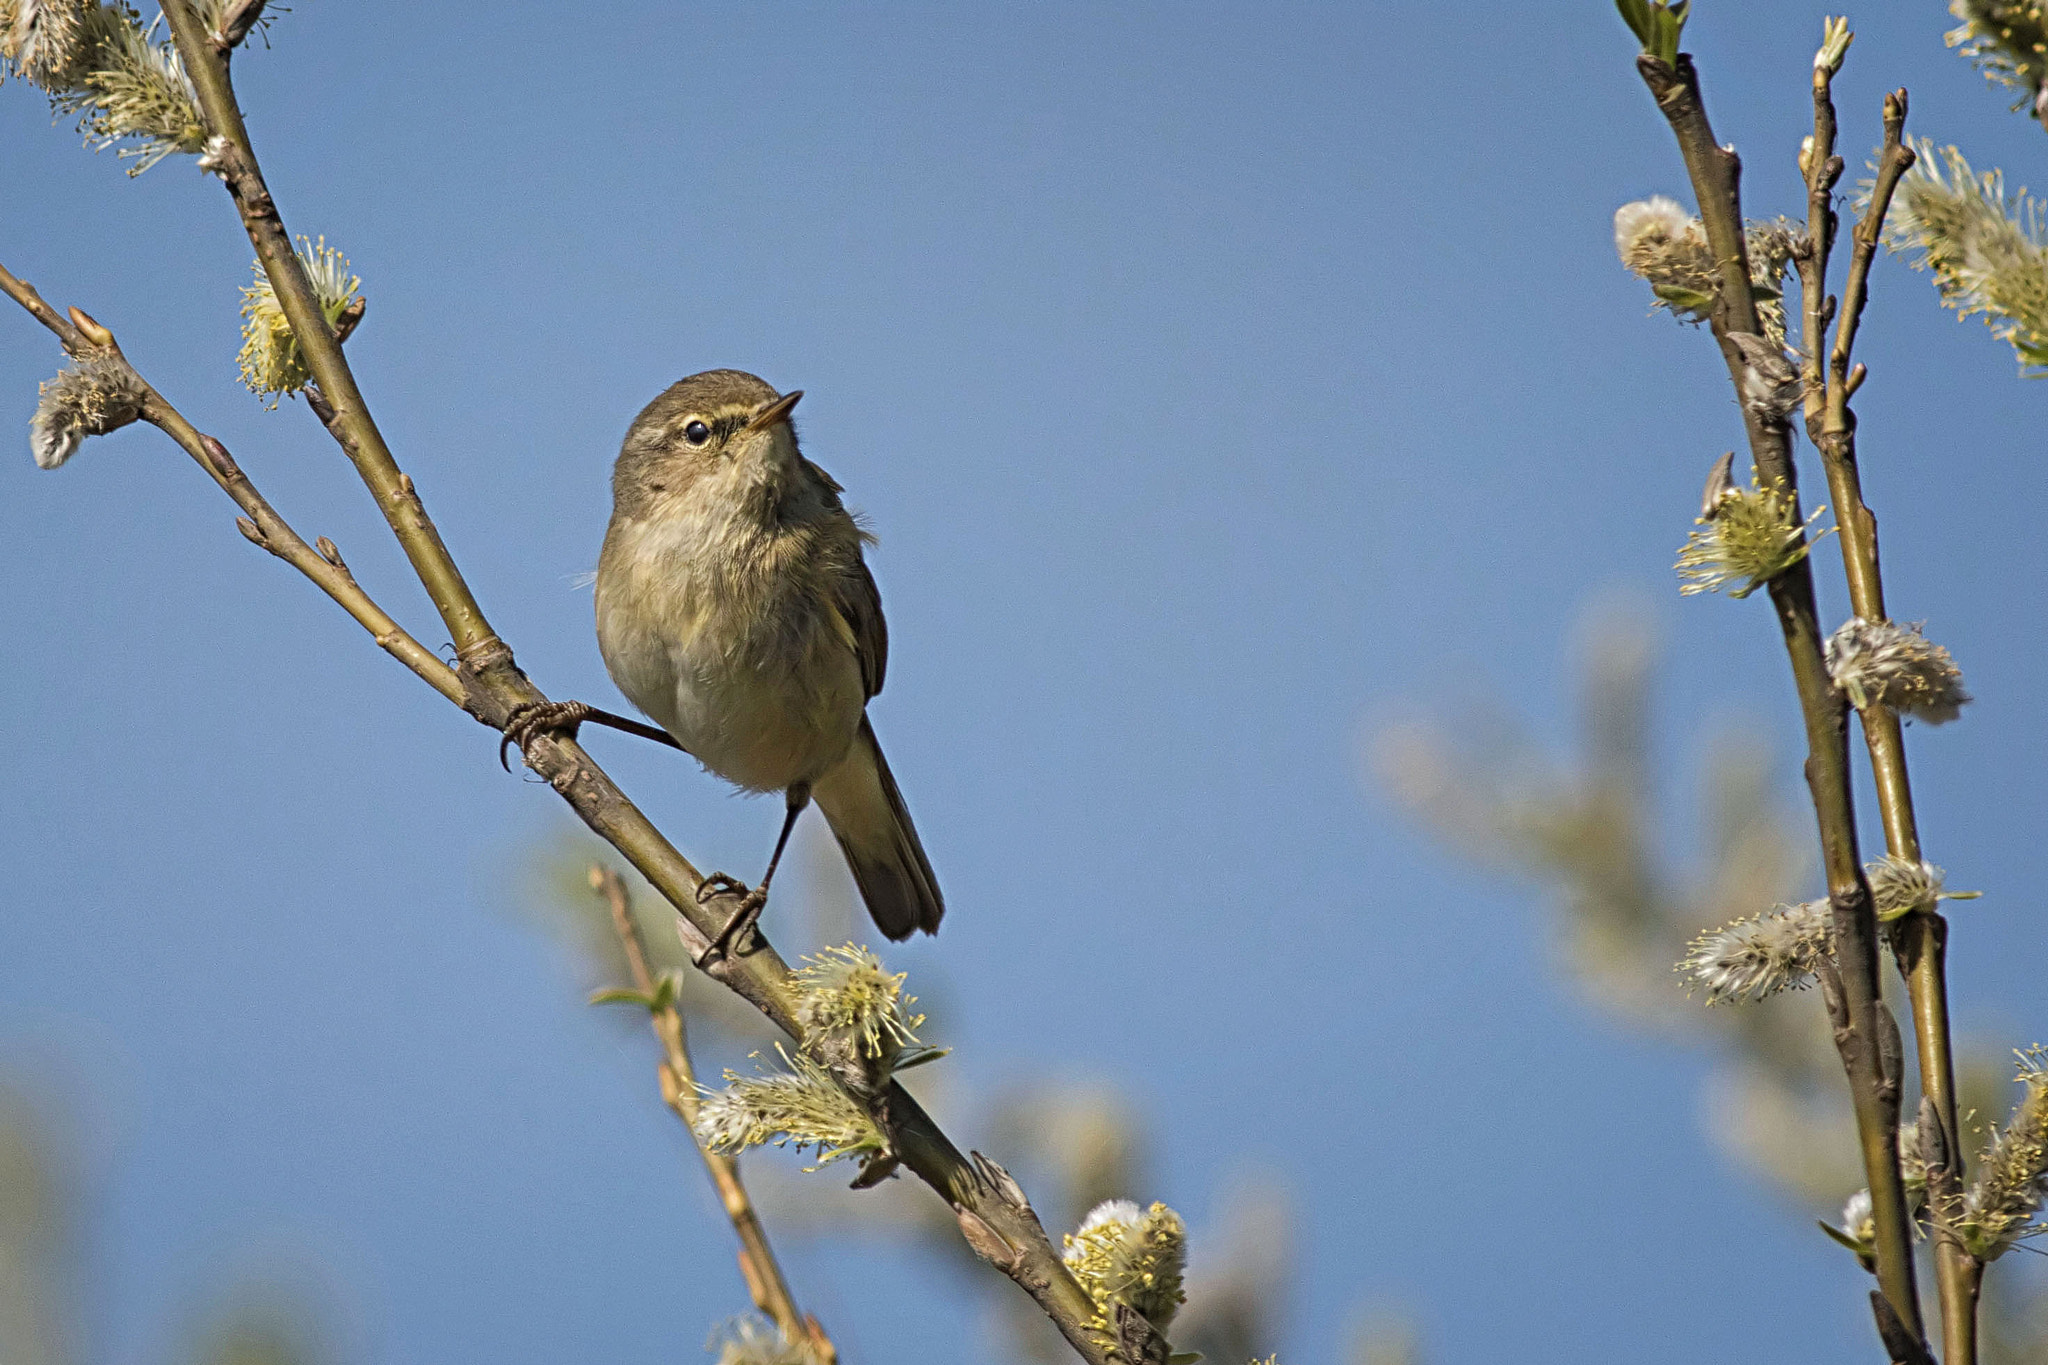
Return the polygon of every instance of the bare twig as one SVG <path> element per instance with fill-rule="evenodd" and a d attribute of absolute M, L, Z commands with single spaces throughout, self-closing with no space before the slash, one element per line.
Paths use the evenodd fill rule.
<path fill-rule="evenodd" d="M 663 1099 L 683 1122 L 708 1171 L 740 1242 L 739 1266 L 756 1306 L 773 1320 L 787 1341 L 808 1340 L 822 1365 L 836 1360 L 836 1350 L 815 1318 L 800 1313 L 742 1181 L 736 1158 L 710 1150 L 696 1134 L 699 1101 L 696 1079 L 688 1053 L 684 1018 L 672 990 L 659 997 L 641 933 L 633 914 L 625 881 L 616 871 L 593 864 L 588 873 L 592 888 L 605 899 L 637 992 L 649 1002 L 650 1024 L 665 1053 L 657 1074 Z"/>
<path fill-rule="evenodd" d="M 1852 235 L 1851 261 L 1844 287 L 1843 302 L 1829 361 L 1829 389 L 1850 390 L 1850 355 L 1867 299 L 1868 275 L 1882 239 L 1883 221 L 1901 176 L 1915 163 L 1915 153 L 1901 141 L 1908 103 L 1905 89 L 1886 94 L 1883 110 L 1884 143 L 1868 209 Z M 1821 337 L 1815 336 L 1810 343 L 1817 347 Z"/>
<path fill-rule="evenodd" d="M 1868 278 L 1894 191 L 1916 156 L 1902 138 L 1908 103 L 1904 89 L 1886 95 L 1883 114 L 1884 140 L 1868 206 L 1854 231 L 1842 307 L 1823 375 L 1819 358 L 1830 317 L 1816 301 L 1823 289 L 1835 217 L 1828 203 L 1842 160 L 1833 154 L 1835 120 L 1827 72 L 1815 69 L 1815 155 L 1808 160 L 1809 220 L 1815 252 L 1800 264 L 1807 310 L 1804 333 L 1808 357 L 1807 431 L 1823 460 L 1835 508 L 1852 611 L 1873 623 L 1887 620 L 1875 516 L 1863 500 L 1851 399 L 1862 370 L 1852 364 L 1855 337 L 1868 294 Z M 1931 905 L 1908 913 L 1894 929 L 1893 947 L 1909 989 L 1922 1089 L 1945 1133 L 1959 1132 L 1945 974 L 1946 919 Z M 1916 864 L 1923 859 L 1899 716 L 1875 698 L 1859 711 L 1890 855 Z M 1934 1249 L 1946 1365 L 1975 1365 L 1977 1357 L 1976 1313 L 1983 1265 L 1951 1237 L 1942 1237 Z M 1944 1146 L 1942 1169 L 1930 1174 L 1929 1198 L 1961 1183 L 1961 1152 L 1953 1142 Z"/>
<path fill-rule="evenodd" d="M 1922 1334 L 1915 1282 L 1909 1214 L 1896 1160 L 1901 1078 L 1886 1062 L 1887 1016 L 1879 992 L 1876 921 L 1858 850 L 1846 739 L 1846 706 L 1826 670 L 1810 563 L 1803 557 L 1768 585 L 1800 700 L 1807 738 L 1806 777 L 1818 824 L 1833 920 L 1838 973 L 1830 1009 L 1836 1045 L 1849 1081 L 1876 1228 L 1875 1259 L 1880 1287 L 1902 1323 L 1917 1337 Z M 1689 54 L 1679 53 L 1675 65 L 1646 54 L 1637 56 L 1637 68 L 1676 136 L 1723 283 L 1709 320 L 1739 396 L 1743 391 L 1748 365 L 1733 334 L 1760 332 L 1748 266 L 1739 190 L 1740 158 L 1715 140 L 1701 97 L 1697 73 Z M 1743 403 L 1745 423 L 1758 480 L 1797 496 L 1788 422 Z"/>
<path fill-rule="evenodd" d="M 380 646 L 443 695 L 460 706 L 466 697 L 462 682 L 448 664 L 404 630 L 359 585 L 335 551 L 331 558 L 306 543 L 257 491 L 220 441 L 199 432 L 179 411 L 143 379 L 147 394 L 140 418 L 168 434 L 247 514 L 240 524 L 246 538 L 300 570 L 363 626 Z M 75 308 L 70 319 L 60 316 L 32 287 L 0 266 L 0 288 L 58 336 L 68 354 L 79 356 L 97 351 L 121 354 L 112 333 Z"/>

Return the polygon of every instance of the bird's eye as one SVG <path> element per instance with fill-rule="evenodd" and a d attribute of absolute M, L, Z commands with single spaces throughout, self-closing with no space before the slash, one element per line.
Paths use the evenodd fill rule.
<path fill-rule="evenodd" d="M 689 422 L 683 433 L 687 442 L 694 446 L 701 446 L 707 442 L 711 434 L 710 428 L 701 420 Z"/>

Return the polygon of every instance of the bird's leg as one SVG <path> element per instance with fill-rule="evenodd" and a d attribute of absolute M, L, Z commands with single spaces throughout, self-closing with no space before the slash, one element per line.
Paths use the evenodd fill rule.
<path fill-rule="evenodd" d="M 582 723 L 597 723 L 680 749 L 681 745 L 664 730 L 576 701 L 523 703 L 513 709 L 505 723 L 500 749 L 501 766 L 509 770 L 507 751 L 516 744 L 524 756 L 532 741 L 543 735 L 555 735 L 573 739 Z"/>
<path fill-rule="evenodd" d="M 810 801 L 809 783 L 798 783 L 787 789 L 785 821 L 759 886 L 744 892 L 739 906 L 718 934 L 695 961 L 700 968 L 713 959 L 740 950 L 745 941 L 751 939 L 754 927 L 766 904 L 770 884 L 800 814 Z M 698 896 L 701 904 L 707 888 L 730 891 L 742 889 L 742 884 L 723 874 L 714 874 L 699 885 Z"/>

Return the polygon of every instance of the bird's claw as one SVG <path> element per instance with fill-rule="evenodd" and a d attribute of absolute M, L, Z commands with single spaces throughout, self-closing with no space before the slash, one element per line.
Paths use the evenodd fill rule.
<path fill-rule="evenodd" d="M 693 961 L 700 969 L 716 959 L 745 954 L 756 939 L 755 926 L 767 902 L 766 889 L 751 888 L 726 874 L 715 873 L 706 877 L 697 887 L 696 898 L 701 906 L 721 893 L 739 894 L 740 903 L 721 930 Z"/>
<path fill-rule="evenodd" d="M 699 905 L 703 905 L 719 894 L 730 893 L 746 896 L 751 892 L 746 884 L 727 874 L 715 872 L 704 877 L 696 889 L 695 897 Z"/>
<path fill-rule="evenodd" d="M 508 752 L 515 744 L 524 756 L 532 742 L 545 734 L 574 738 L 581 723 L 592 714 L 593 708 L 582 702 L 563 702 L 529 702 L 518 705 L 508 714 L 502 733 L 499 756 L 502 768 L 509 772 Z"/>

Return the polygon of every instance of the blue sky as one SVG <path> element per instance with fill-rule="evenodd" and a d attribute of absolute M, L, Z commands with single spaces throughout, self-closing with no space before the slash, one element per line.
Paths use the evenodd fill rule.
<path fill-rule="evenodd" d="M 1589 600 L 1620 587 L 1657 600 L 1672 664 L 1656 717 L 1663 752 L 1689 772 L 1711 717 L 1749 716 L 1790 752 L 1796 731 L 1783 658 L 1762 601 L 1677 600 L 1669 569 L 1709 463 L 1741 433 L 1709 343 L 1659 316 L 1613 258 L 1613 207 L 1685 181 L 1610 5 L 682 7 L 298 5 L 236 66 L 241 96 L 289 226 L 344 249 L 370 298 L 351 356 L 383 426 L 499 628 L 548 692 L 615 705 L 573 577 L 595 565 L 616 442 L 639 405 L 681 374 L 727 364 L 805 391 L 803 441 L 871 518 L 894 655 L 874 716 L 949 895 L 945 932 L 889 959 L 945 978 L 962 1081 L 1093 1075 L 1120 1089 L 1159 1133 L 1156 1190 L 1201 1224 L 1231 1176 L 1268 1171 L 1292 1191 L 1303 1248 L 1281 1359 L 1330 1360 L 1361 1305 L 1402 1304 L 1437 1361 L 1628 1359 L 1868 1359 L 1859 1272 L 1710 1146 L 1698 1113 L 1707 1056 L 1621 1031 L 1554 972 L 1552 924 L 1527 893 L 1458 865 L 1371 786 L 1360 755 L 1373 725 L 1433 698 L 1506 693 L 1557 743 L 1572 731 L 1566 641 Z M 0 686 L 16 763 L 0 973 L 0 1078 L 68 1112 L 90 1198 L 91 1358 L 159 1360 L 196 1306 L 241 1274 L 301 1267 L 330 1294 L 352 1359 L 694 1359 L 707 1325 L 743 1303 L 727 1240 L 648 1085 L 645 1049 L 586 1010 L 557 946 L 506 911 L 564 808 L 496 768 L 494 740 L 393 666 L 312 589 L 234 534 L 231 508 L 162 437 L 140 429 L 93 442 L 57 474 L 0 457 Z M 2024 690 L 2043 675 L 2040 402 L 2001 344 L 1940 312 L 1924 279 L 1882 261 L 1865 332 L 1861 446 L 1895 611 L 1953 647 L 1979 700 L 1961 724 L 1910 740 L 1930 856 L 1987 899 L 1956 910 L 1952 984 L 1962 1025 L 2020 1044 L 2048 1035 L 2029 854 L 2044 825 L 2048 728 Z M 219 185 L 174 160 L 131 183 L 16 86 L 0 92 L 10 185 L 0 258 L 57 302 L 85 306 L 306 533 L 332 535 L 370 589 L 433 641 L 430 613 L 346 464 L 297 403 L 269 412 L 236 385 L 237 301 L 251 255 Z M 1743 149 L 1751 214 L 1802 211 L 1794 164 L 1821 9 L 1716 0 L 1689 27 L 1719 135 Z M 1944 6 L 1888 4 L 1865 11 L 1839 92 L 1852 168 L 1889 86 L 1911 87 L 1913 128 L 2034 181 L 2048 142 L 1943 46 Z M 986 1359 L 948 1273 L 894 1250 L 848 1243 L 791 1247 L 798 1289 L 867 1359 Z M 778 819 L 660 750 L 597 736 L 598 755 L 700 864 L 751 873 Z M 0 323 L 0 431 L 23 431 L 56 349 L 24 315 Z M 1847 612 L 1823 551 L 1824 615 Z"/>

